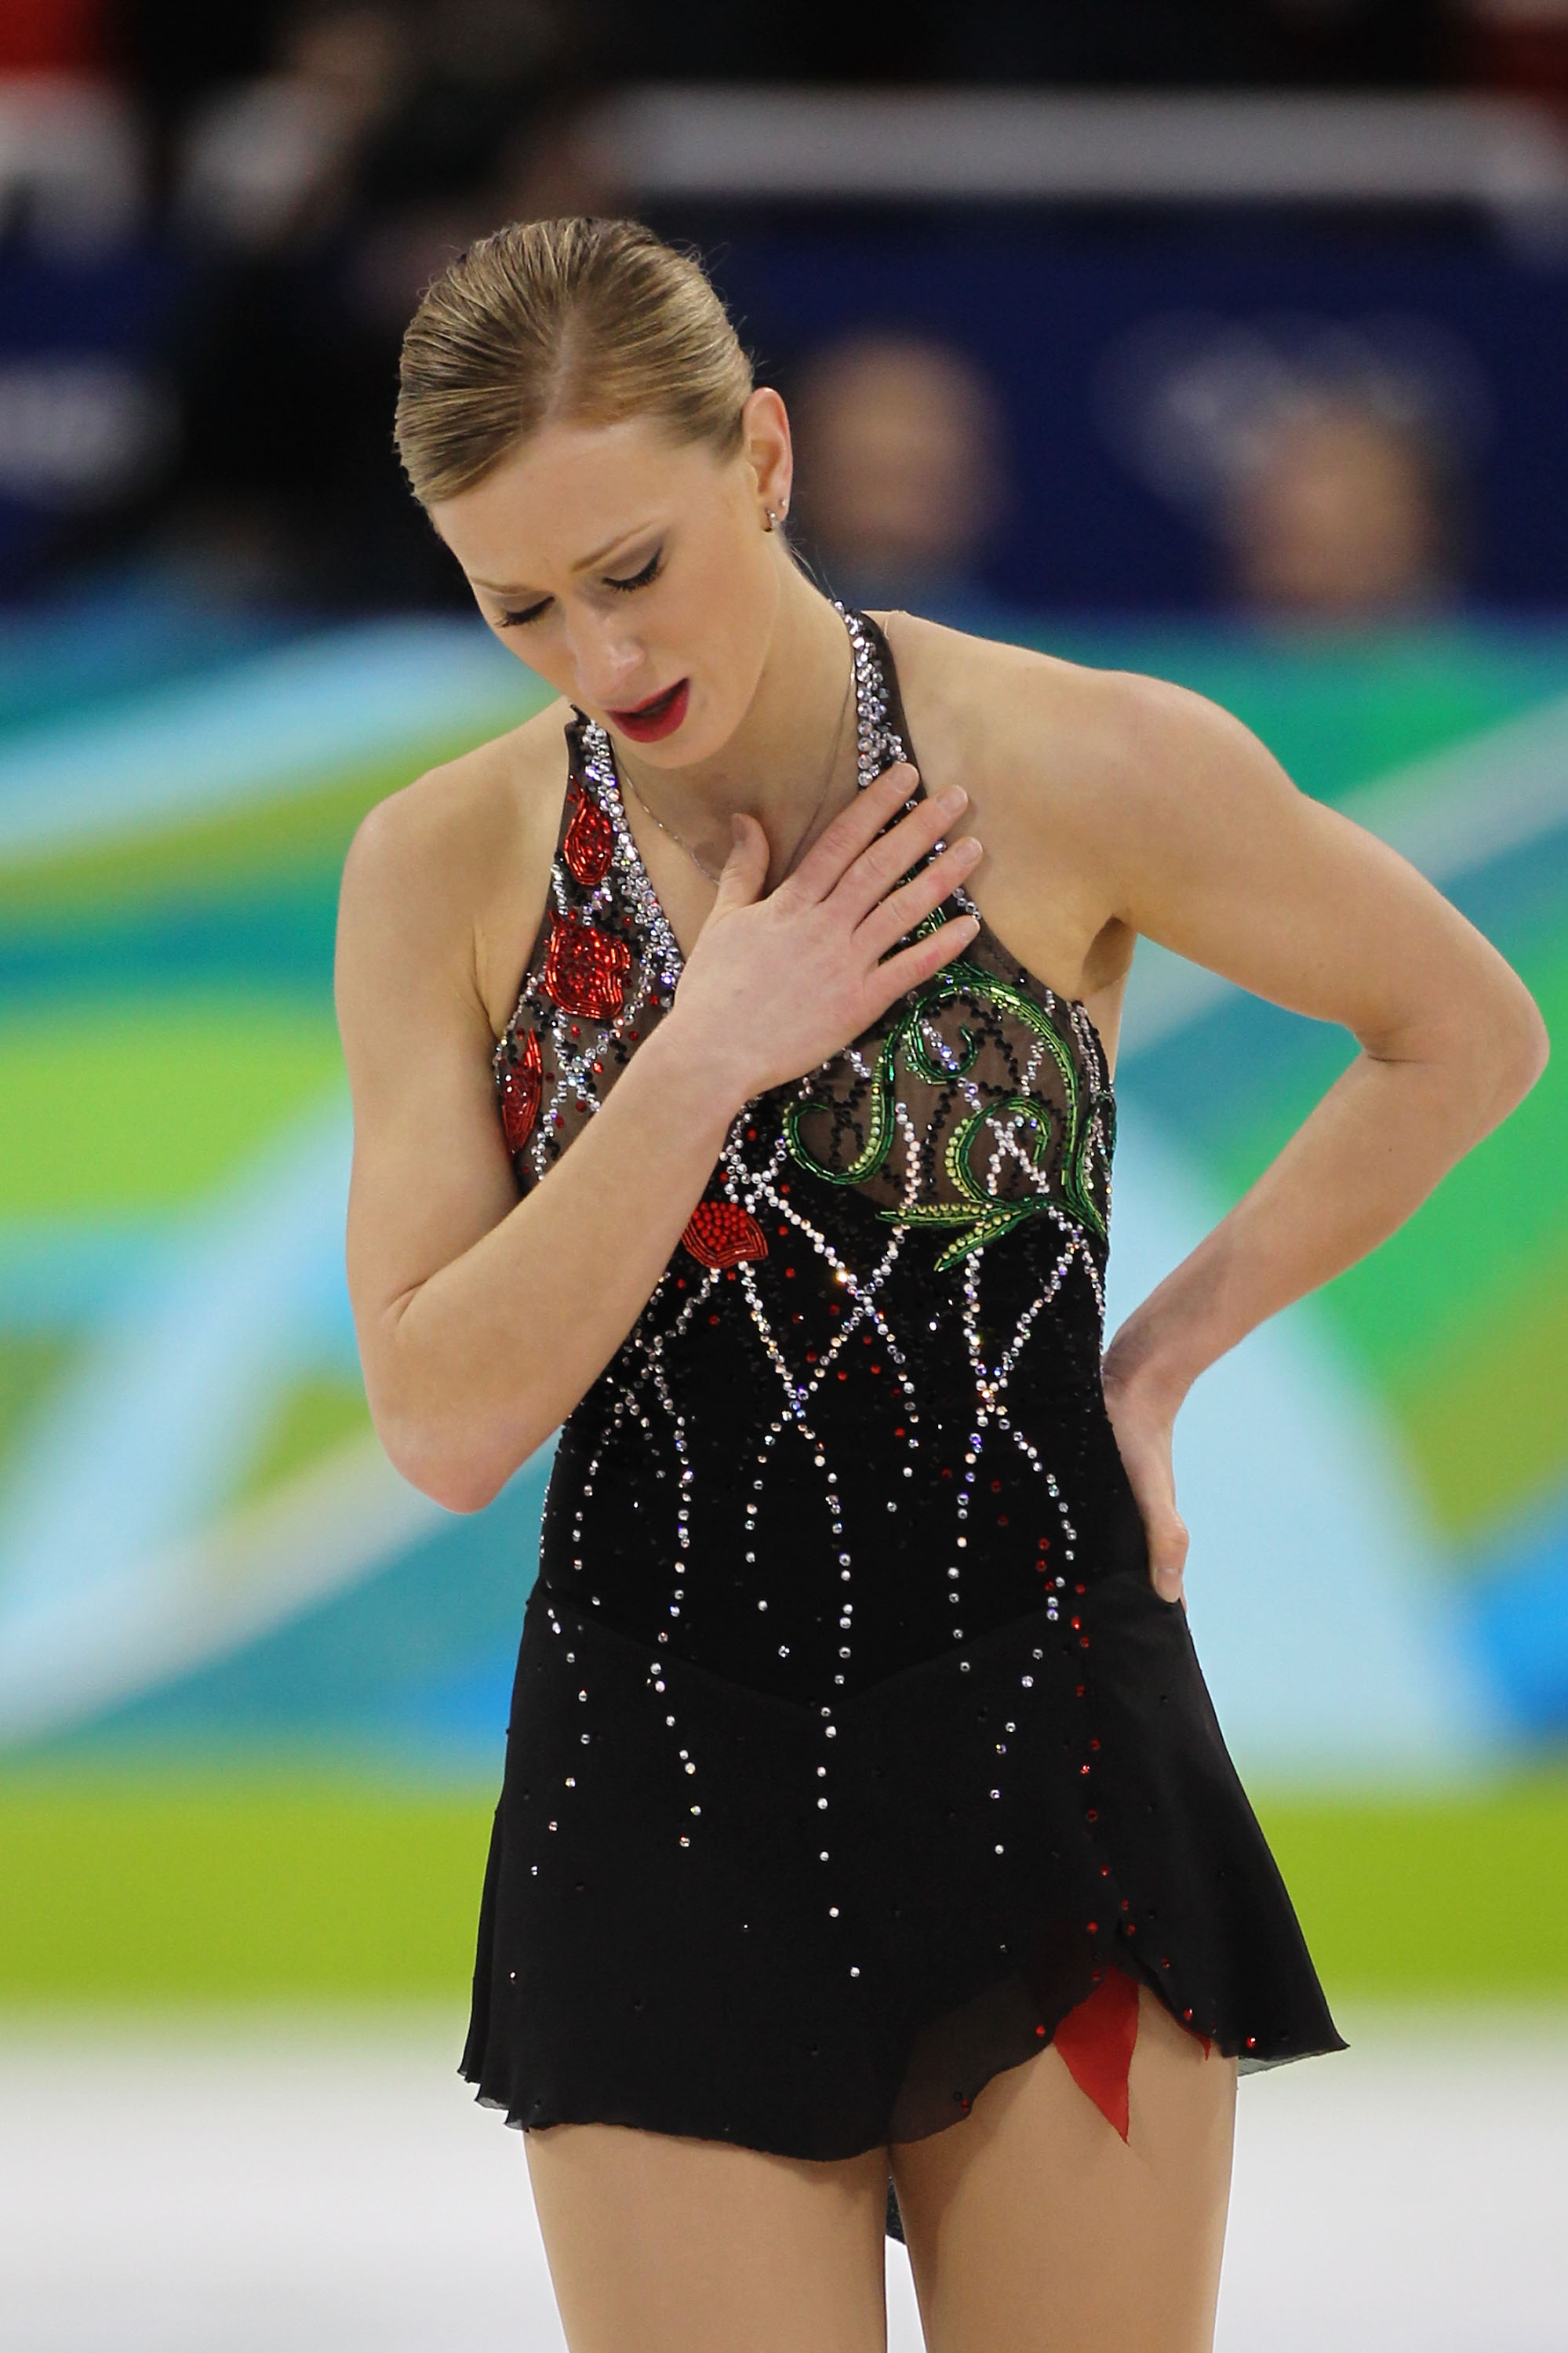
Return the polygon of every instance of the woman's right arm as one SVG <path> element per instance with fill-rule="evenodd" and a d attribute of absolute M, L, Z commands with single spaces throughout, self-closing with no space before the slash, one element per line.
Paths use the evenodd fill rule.
<path fill-rule="evenodd" d="M 980 850 L 966 838 L 902 882 L 963 809 L 964 796 L 936 796 L 876 839 L 913 787 L 903 767 L 862 792 L 779 888 L 762 899 L 768 845 L 755 819 L 737 818 L 736 848 L 669 1014 L 634 1054 L 597 1115 L 521 1202 L 497 1118 L 492 1065 L 494 1039 L 476 976 L 472 889 L 429 820 L 429 785 L 372 813 L 349 854 L 340 913 L 337 994 L 356 1131 L 347 1240 L 349 1282 L 372 1415 L 390 1459 L 409 1481 L 453 1510 L 480 1509 L 572 1409 L 634 1325 L 705 1188 L 732 1119 L 746 1101 L 823 1062 L 969 943 L 974 925 L 963 917 L 902 949 L 896 945 L 974 865 Z"/>

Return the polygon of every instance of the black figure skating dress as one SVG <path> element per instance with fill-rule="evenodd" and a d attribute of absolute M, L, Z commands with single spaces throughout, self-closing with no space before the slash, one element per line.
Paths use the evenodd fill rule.
<path fill-rule="evenodd" d="M 1077 2078 L 1121 2128 L 1139 1984 L 1222 2052 L 1255 2065 L 1341 2047 L 1286 1893 L 1223 1744 L 1181 1608 L 1153 1591 L 1141 1521 L 1104 1405 L 1100 1369 L 1115 1110 L 1105 1054 L 1088 1013 L 1035 981 L 984 927 L 965 952 L 830 1063 L 742 1111 L 681 1244 L 626 1342 L 565 1425 L 548 1492 L 539 1580 L 528 1602 L 482 1917 L 466 2075 L 517 2125 L 605 2121 L 828 2160 L 955 2124 L 991 2076 L 1057 2042 Z M 579 718 L 548 908 L 497 1063 L 501 1115 L 524 1190 L 554 1166 L 670 1006 L 683 961 L 626 824 L 608 735 Z M 873 623 L 851 614 L 862 785 L 909 748 L 888 649 Z"/>

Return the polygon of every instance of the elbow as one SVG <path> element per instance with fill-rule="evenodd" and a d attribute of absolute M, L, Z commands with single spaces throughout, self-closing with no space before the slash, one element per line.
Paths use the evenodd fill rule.
<path fill-rule="evenodd" d="M 1438 1015 L 1429 1018 L 1425 1031 L 1407 1040 L 1408 1054 L 1395 1057 L 1425 1063 L 1454 1106 L 1455 1122 L 1464 1130 L 1463 1150 L 1467 1150 L 1507 1118 L 1538 1082 L 1549 1060 L 1550 1039 L 1540 1008 L 1520 977 L 1498 956 L 1489 984 L 1466 996 L 1457 995 Z"/>
<path fill-rule="evenodd" d="M 417 1471 L 396 1465 L 412 1484 L 448 1512 L 466 1515 L 480 1513 L 494 1501 L 505 1482 L 503 1477 L 487 1477 L 479 1466 L 445 1461 L 419 1466 Z"/>
<path fill-rule="evenodd" d="M 1551 1040 L 1545 1021 L 1535 1000 L 1526 991 L 1528 1010 L 1523 1058 L 1527 1067 L 1520 1092 L 1528 1092 L 1545 1071 L 1551 1054 Z"/>
<path fill-rule="evenodd" d="M 1544 1019 L 1531 992 L 1517 978 L 1506 1016 L 1494 1042 L 1493 1075 L 1499 1102 L 1499 1117 L 1504 1116 L 1531 1092 L 1546 1069 L 1552 1046 Z"/>
<path fill-rule="evenodd" d="M 378 1434 L 391 1464 L 408 1482 L 450 1513 L 467 1515 L 481 1512 L 495 1500 L 512 1475 L 535 1452 L 536 1441 L 526 1433 L 508 1445 L 480 1446 L 455 1434 L 392 1417 L 377 1418 Z"/>

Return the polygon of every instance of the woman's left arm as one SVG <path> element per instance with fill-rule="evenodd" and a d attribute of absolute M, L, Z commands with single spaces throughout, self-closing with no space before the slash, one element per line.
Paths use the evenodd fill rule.
<path fill-rule="evenodd" d="M 1174 1497 L 1171 1432 L 1180 1404 L 1197 1376 L 1262 1322 L 1370 1252 L 1408 1218 L 1452 1166 L 1518 1104 L 1544 1068 L 1549 1047 L 1542 1018 L 1523 983 L 1489 941 L 1407 861 L 1373 836 L 1298 790 L 1256 738 L 1225 712 L 1181 690 L 1128 678 L 1103 681 L 1116 712 L 1096 733 L 1106 754 L 1085 807 L 1087 851 L 1109 881 L 1115 912 L 1128 926 L 1282 1007 L 1348 1028 L 1361 1050 L 1281 1152 L 1218 1225 L 1117 1330 L 1103 1360 L 1107 1404 L 1149 1534 L 1153 1581 L 1168 1599 L 1180 1597 L 1188 1541 Z"/>

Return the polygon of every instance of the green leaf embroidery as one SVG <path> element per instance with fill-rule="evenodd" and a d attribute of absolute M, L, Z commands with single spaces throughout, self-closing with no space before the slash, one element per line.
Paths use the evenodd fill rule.
<path fill-rule="evenodd" d="M 938 1084 L 968 1073 L 979 1054 L 979 1041 L 968 1028 L 960 1029 L 961 1048 L 955 1062 L 937 1061 L 927 1048 L 923 1024 L 938 1008 L 960 999 L 979 1000 L 1013 1017 L 1046 1046 L 1060 1076 L 1066 1110 L 1060 1183 L 1065 1207 L 1103 1240 L 1106 1220 L 1088 1193 L 1086 1166 L 1092 1124 L 1086 1116 L 1076 1062 L 1047 1015 L 1024 990 L 959 957 L 911 994 L 884 1041 L 870 1076 L 865 1139 L 853 1162 L 837 1170 L 816 1158 L 800 1136 L 801 1122 L 811 1113 L 827 1113 L 829 1106 L 799 1099 L 785 1111 L 785 1138 L 793 1158 L 809 1173 L 839 1186 L 862 1185 L 880 1172 L 888 1158 L 895 1134 L 899 1058 L 914 1076 Z M 894 1224 L 961 1229 L 937 1261 L 937 1271 L 946 1271 L 971 1252 L 1002 1237 L 1046 1206 L 1046 1195 L 1007 1201 L 989 1192 L 975 1172 L 971 1157 L 988 1122 L 1001 1114 L 1028 1122 L 1033 1131 L 1033 1161 L 1042 1166 L 1050 1145 L 1054 1113 L 1043 1100 L 1013 1094 L 971 1112 L 951 1133 L 943 1155 L 947 1175 L 959 1198 L 947 1203 L 915 1203 L 880 1214 Z M 1104 1127 L 1107 1157 L 1114 1131 L 1107 1110 Z"/>

